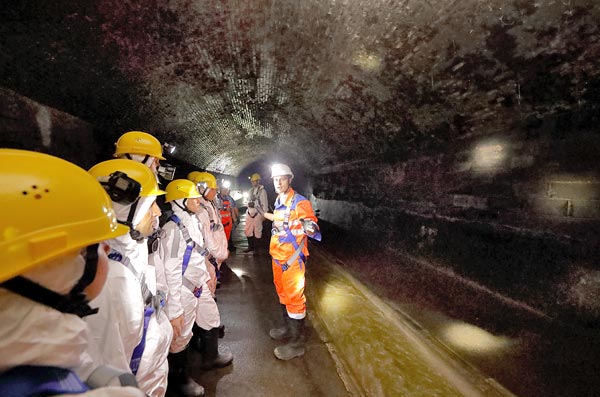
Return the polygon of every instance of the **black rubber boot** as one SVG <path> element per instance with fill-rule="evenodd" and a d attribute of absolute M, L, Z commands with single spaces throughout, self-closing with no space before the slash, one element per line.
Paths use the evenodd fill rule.
<path fill-rule="evenodd" d="M 220 353 L 218 348 L 219 328 L 213 328 L 207 331 L 200 328 L 200 333 L 199 333 L 202 345 L 201 353 L 202 355 L 201 368 L 207 370 L 215 368 L 222 368 L 231 364 L 233 360 L 233 355 L 229 352 Z"/>
<path fill-rule="evenodd" d="M 187 348 L 178 353 L 169 353 L 168 358 L 169 365 L 168 384 L 169 392 L 174 391 L 177 395 L 185 397 L 197 397 L 204 396 L 204 388 L 187 375 L 187 370 Z"/>
<path fill-rule="evenodd" d="M 247 237 L 248 243 L 248 248 L 243 251 L 245 253 L 253 253 L 255 249 L 255 237 L 251 236 L 249 236 Z"/>
<path fill-rule="evenodd" d="M 200 353 L 202 352 L 202 342 L 203 344 L 200 334 L 201 336 L 202 329 L 194 322 L 192 329 L 192 337 L 189 343 L 189 347 L 190 346 L 196 351 Z"/>
<path fill-rule="evenodd" d="M 287 344 L 275 348 L 274 353 L 277 358 L 281 360 L 289 360 L 298 357 L 303 356 L 305 352 L 305 344 L 304 319 L 299 320 L 290 318 L 290 328 L 291 334 L 289 342 Z"/>
<path fill-rule="evenodd" d="M 291 336 L 290 319 L 287 313 L 286 305 L 280 304 L 281 308 L 282 314 L 284 321 L 284 325 L 279 328 L 274 328 L 269 331 L 270 337 L 275 340 L 282 340 Z"/>
<path fill-rule="evenodd" d="M 253 248 L 253 254 L 256 256 L 260 255 L 261 248 L 262 248 L 261 244 L 262 242 L 262 238 L 260 238 L 254 237 Z"/>

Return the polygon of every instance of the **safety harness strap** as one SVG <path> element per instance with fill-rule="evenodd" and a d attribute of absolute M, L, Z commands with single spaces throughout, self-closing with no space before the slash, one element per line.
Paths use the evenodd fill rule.
<path fill-rule="evenodd" d="M 210 222 L 210 231 L 212 232 L 220 230 L 221 224 L 220 222 L 213 217 L 212 212 L 209 208 L 208 206 L 203 203 L 200 203 L 200 205 L 208 214 Z M 215 211 L 216 214 L 216 210 L 213 205 L 213 208 Z"/>
<path fill-rule="evenodd" d="M 130 362 L 130 368 L 133 374 L 137 374 L 141 362 L 141 358 L 144 352 L 147 333 L 149 322 L 152 315 L 155 312 L 153 307 L 145 307 L 144 316 L 143 335 L 141 340 L 134 350 Z"/>
<path fill-rule="evenodd" d="M 153 295 L 145 280 L 145 276 L 144 272 L 138 273 L 128 257 L 124 257 L 121 253 L 113 249 L 112 248 L 108 256 L 109 258 L 123 264 L 127 269 L 131 271 L 140 284 L 141 292 L 145 305 L 143 335 L 141 340 L 134 350 L 130 362 L 130 367 L 133 374 L 137 373 L 145 346 L 146 334 L 150 318 L 155 311 L 158 314 L 165 303 L 164 295 L 161 291 L 157 291 L 157 295 Z"/>
<path fill-rule="evenodd" d="M 209 256 L 210 252 L 208 249 L 193 241 L 186 227 L 176 215 L 172 215 L 169 219 L 177 224 L 187 244 L 185 253 L 184 254 L 182 270 L 182 274 L 184 275 L 190 260 L 192 251 L 195 250 L 201 255 L 205 257 Z"/>
<path fill-rule="evenodd" d="M 202 287 L 197 286 L 187 278 L 185 276 L 185 272 L 188 266 L 193 250 L 195 250 L 204 257 L 209 257 L 210 253 L 209 250 L 193 241 L 185 225 L 181 221 L 174 213 L 170 218 L 170 220 L 176 223 L 187 244 L 183 259 L 182 268 L 182 284 L 191 291 L 197 299 L 200 297 L 202 292 Z"/>
<path fill-rule="evenodd" d="M 284 219 L 281 227 L 275 227 L 272 232 L 275 233 L 285 232 L 285 236 L 278 239 L 282 243 L 288 243 L 292 244 L 295 250 L 290 258 L 282 264 L 281 261 L 275 259 L 275 261 L 285 272 L 299 257 L 299 264 L 301 269 L 303 263 L 305 263 L 306 258 L 302 251 L 306 241 L 306 237 L 303 237 L 300 244 L 297 243 L 296 238 L 292 233 L 289 227 L 289 220 L 291 215 L 291 211 L 296 208 L 298 202 L 302 198 L 294 192 L 294 194 L 291 200 L 290 205 L 286 207 L 284 214 Z"/>
<path fill-rule="evenodd" d="M 109 259 L 119 262 L 124 265 L 127 269 L 131 271 L 140 284 L 141 293 L 144 300 L 145 305 L 152 303 L 153 295 L 146 283 L 145 276 L 144 272 L 138 273 L 128 257 L 124 257 L 121 253 L 112 248 L 108 255 Z"/>
<path fill-rule="evenodd" d="M 0 396 L 20 396 L 24 397 L 45 396 L 68 394 L 78 394 L 87 392 L 91 389 L 73 372 L 67 369 L 57 367 L 45 366 L 35 366 L 26 365 L 14 367 L 0 375 Z"/>
<path fill-rule="evenodd" d="M 274 261 L 282 268 L 282 272 L 288 270 L 291 265 L 299 258 L 299 264 L 302 269 L 302 263 L 305 263 L 306 259 L 305 255 L 301 252 L 305 244 L 306 238 L 303 238 L 301 242 L 297 247 L 295 251 L 291 257 L 286 261 L 282 264 L 280 260 L 274 259 Z"/>

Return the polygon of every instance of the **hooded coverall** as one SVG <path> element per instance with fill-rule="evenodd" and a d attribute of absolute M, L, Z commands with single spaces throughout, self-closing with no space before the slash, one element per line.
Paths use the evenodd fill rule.
<path fill-rule="evenodd" d="M 216 207 L 211 201 L 207 200 L 203 197 L 200 197 L 201 208 L 196 215 L 198 219 L 201 232 L 208 249 L 219 265 L 228 258 L 229 254 L 228 247 L 228 243 L 222 223 Z M 207 268 L 213 279 L 216 283 L 217 274 L 217 270 L 209 263 Z"/>
<path fill-rule="evenodd" d="M 182 277 L 183 260 L 187 245 L 186 241 L 178 225 L 173 221 L 169 221 L 164 226 L 165 237 L 160 240 L 158 255 L 161 260 L 157 262 L 157 272 L 164 271 L 164 281 L 168 290 L 167 297 L 166 312 L 170 321 L 184 314 L 184 323 L 181 334 L 178 338 L 174 338 L 170 348 L 170 353 L 177 353 L 184 350 L 192 337 L 192 328 L 196 318 L 196 311 L 202 314 L 202 318 L 197 320 L 199 325 L 206 323 L 215 324 L 206 326 L 207 328 L 218 327 L 220 320 L 216 303 L 209 292 L 207 282 L 210 277 L 204 257 L 197 249 L 192 249 L 188 265 Z M 187 231 L 190 237 L 196 245 L 204 246 L 204 241 L 199 228 L 198 218 L 181 209 L 177 205 L 173 205 L 173 211 Z M 158 263 L 162 261 L 160 270 Z M 179 203 L 183 206 L 183 200 Z M 157 276 L 157 280 L 163 278 Z"/>
<path fill-rule="evenodd" d="M 270 244 L 270 254 L 272 258 L 272 267 L 275 287 L 281 304 L 285 305 L 290 318 L 300 320 L 306 316 L 306 299 L 304 294 L 305 280 L 305 265 L 309 254 L 307 246 L 307 237 L 300 219 L 310 220 L 316 223 L 317 220 L 309 200 L 297 193 L 290 187 L 285 197 L 279 196 L 275 202 L 273 228 Z M 291 264 L 286 263 L 302 244 L 301 252 Z"/>
<path fill-rule="evenodd" d="M 106 360 L 111 356 L 118 361 L 118 367 L 121 368 L 123 361 L 121 350 L 127 353 L 125 359 L 128 363 L 132 357 L 129 352 L 132 340 L 127 341 L 127 332 L 128 324 L 136 325 L 139 317 L 139 313 L 132 314 L 133 309 L 139 311 L 141 306 L 142 324 L 142 332 L 144 324 L 144 307 L 140 287 L 139 279 L 120 262 L 115 263 L 111 258 L 109 274 L 117 273 L 117 277 L 111 278 L 97 299 L 100 310 L 97 316 L 88 317 L 93 336 L 98 342 L 101 349 L 101 359 Z M 167 359 L 168 351 L 173 335 L 172 327 L 164 311 L 153 312 L 147 321 L 143 352 L 140 358 L 139 366 L 135 375 L 141 390 L 151 397 L 160 397 L 165 395 L 166 391 L 168 372 L 168 364 Z M 156 276 L 153 267 L 148 265 L 148 247 L 145 239 L 139 242 L 134 240 L 129 234 L 107 241 L 112 251 L 126 257 L 138 274 L 144 274 L 146 283 L 153 295 L 156 295 Z M 111 348 L 113 341 L 120 333 L 124 338 L 122 347 Z M 134 347 L 141 342 L 141 335 Z M 116 367 L 117 363 L 106 362 Z"/>
<path fill-rule="evenodd" d="M 98 365 L 89 353 L 89 342 L 88 326 L 84 320 L 73 314 L 66 314 L 8 291 L 0 288 L 0 374 L 14 367 L 24 365 L 45 366 L 65 368 L 74 371 L 80 379 L 86 380 Z M 144 393 L 138 389 L 130 387 L 101 387 L 77 395 L 89 397 L 144 397 Z M 65 267 L 68 273 L 59 274 L 52 272 L 53 279 L 71 280 L 70 286 L 60 291 L 44 281 L 45 277 L 34 278 L 34 281 L 62 294 L 67 293 L 83 272 L 83 264 L 77 272 L 71 267 Z M 36 269 L 33 273 L 41 273 Z"/>

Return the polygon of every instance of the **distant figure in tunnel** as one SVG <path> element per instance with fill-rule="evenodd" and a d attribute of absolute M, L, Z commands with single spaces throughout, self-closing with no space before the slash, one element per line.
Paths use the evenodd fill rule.
<path fill-rule="evenodd" d="M 251 254 L 257 253 L 259 239 L 262 237 L 263 222 L 265 218 L 264 215 L 268 210 L 268 201 L 267 194 L 262 184 L 261 186 L 261 175 L 255 172 L 250 178 L 252 185 L 249 194 L 248 208 L 246 214 L 246 225 L 244 231 L 248 241 L 248 248 L 243 252 Z"/>
<path fill-rule="evenodd" d="M 1 200 L 0 251 L 3 262 L 0 268 L 0 396 L 47 395 L 58 396 L 69 395 L 103 397 L 143 397 L 145 393 L 135 388 L 136 382 L 133 375 L 94 362 L 90 352 L 88 328 L 83 318 L 95 317 L 98 310 L 88 302 L 100 294 L 106 280 L 108 269 L 107 246 L 102 242 L 128 233 L 128 228 L 118 223 L 110 200 L 97 180 L 84 170 L 69 162 L 46 154 L 10 149 L 0 149 L 0 196 Z M 135 387 L 120 387 L 123 383 Z"/>
<path fill-rule="evenodd" d="M 229 185 L 229 181 L 222 181 L 217 197 L 220 204 L 220 213 L 226 236 L 228 243 L 228 249 L 231 251 L 235 251 L 235 247 L 233 244 L 231 237 L 232 231 L 239 222 L 239 211 L 235 201 L 230 194 Z"/>
<path fill-rule="evenodd" d="M 307 246 L 307 236 L 320 241 L 321 236 L 315 215 L 310 201 L 292 189 L 291 184 L 294 176 L 289 166 L 282 164 L 273 164 L 271 176 L 278 196 L 274 205 L 274 213 L 265 213 L 265 219 L 273 221 L 272 236 L 270 242 L 270 253 L 272 257 L 272 267 L 275 287 L 280 301 L 284 322 L 284 327 L 270 329 L 270 337 L 276 340 L 289 340 L 286 344 L 275 348 L 274 353 L 278 359 L 287 360 L 303 355 L 305 351 L 305 335 L 306 299 L 304 294 L 305 282 L 305 268 L 309 253 Z"/>

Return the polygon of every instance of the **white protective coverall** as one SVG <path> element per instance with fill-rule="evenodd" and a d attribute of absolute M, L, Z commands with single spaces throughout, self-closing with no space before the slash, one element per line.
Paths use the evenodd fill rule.
<path fill-rule="evenodd" d="M 123 263 L 110 260 L 108 278 L 102 293 L 91 303 L 100 308 L 99 314 L 85 318 L 90 327 L 94 345 L 99 348 L 92 350 L 96 361 L 115 367 L 124 371 L 129 371 L 133 351 L 142 339 L 144 320 L 144 304 L 139 281 L 135 276 Z M 163 397 L 166 392 L 168 372 L 167 354 L 173 335 L 172 327 L 165 313 L 161 311 L 158 315 L 154 313 L 150 318 L 146 333 L 145 345 L 136 376 L 140 389 L 151 397 Z M 148 266 L 148 249 L 146 239 L 137 241 L 127 234 L 107 241 L 110 248 L 127 258 L 138 274 L 144 273 L 147 285 L 152 293 L 156 295 L 156 278 L 154 267 Z M 129 209 L 114 202 L 117 218 L 125 217 Z M 133 223 L 139 222 L 138 213 L 145 213 L 147 205 L 143 205 L 134 218 Z M 145 200 L 153 203 L 153 198 Z"/>
<path fill-rule="evenodd" d="M 160 241 L 158 252 L 159 261 L 155 256 L 156 272 L 164 271 L 164 280 L 167 286 L 167 302 L 165 309 L 170 321 L 184 314 L 184 325 L 180 336 L 171 342 L 170 353 L 177 353 L 184 350 L 192 337 L 192 328 L 195 321 L 197 308 L 202 313 L 206 320 L 216 324 L 207 328 L 218 327 L 220 320 L 216 304 L 209 291 L 207 282 L 210 278 L 204 258 L 196 249 L 192 250 L 191 256 L 184 276 L 196 287 L 202 287 L 202 294 L 197 299 L 191 290 L 183 284 L 182 271 L 183 259 L 187 244 L 177 224 L 170 220 L 162 227 L 166 235 Z M 192 240 L 200 246 L 204 246 L 204 241 L 200 229 L 198 218 L 181 209 L 176 205 L 172 205 L 173 211 L 187 230 Z M 183 207 L 184 198 L 175 201 Z M 162 276 L 157 276 L 157 280 L 161 280 Z"/>
<path fill-rule="evenodd" d="M 262 236 L 263 223 L 264 219 L 263 213 L 268 212 L 268 200 L 266 191 L 261 184 L 251 188 L 249 192 L 249 202 L 254 202 L 254 208 L 248 207 L 246 213 L 246 223 L 244 231 L 247 237 L 254 237 L 260 239 Z"/>
<path fill-rule="evenodd" d="M 138 281 L 130 270 L 119 262 L 109 260 L 107 280 L 101 293 L 89 304 L 100 309 L 96 315 L 84 317 L 90 329 L 92 350 L 90 350 L 95 362 L 101 365 L 110 365 L 120 370 L 130 372 L 130 361 L 134 350 L 142 338 L 144 317 L 144 305 Z"/>
<path fill-rule="evenodd" d="M 200 197 L 201 207 L 199 211 L 196 215 L 198 217 L 200 229 L 205 242 L 208 249 L 219 265 L 228 258 L 228 243 L 221 221 L 219 213 L 215 205 L 211 201 L 207 200 L 203 197 Z M 216 305 L 214 309 L 210 305 L 211 311 L 204 314 L 205 307 L 198 306 L 196 316 L 196 321 L 199 326 L 204 329 L 210 329 L 220 326 L 220 314 Z M 209 261 L 206 266 L 215 268 Z M 215 326 L 214 322 L 217 318 L 219 323 Z"/>
<path fill-rule="evenodd" d="M 66 314 L 8 291 L 0 288 L 0 373 L 16 366 L 25 365 L 51 366 L 70 369 L 76 373 L 82 380 L 86 380 L 98 365 L 89 353 L 89 334 L 86 322 L 74 314 Z M 65 258 L 60 259 L 64 262 L 56 267 L 57 261 L 50 265 L 42 266 L 26 273 L 23 276 L 61 294 L 67 294 L 83 273 L 84 260 L 80 255 L 75 258 L 68 259 L 69 263 L 64 263 Z M 144 393 L 139 389 L 128 387 L 109 386 L 70 396 L 103 397 L 144 397 Z"/>
<path fill-rule="evenodd" d="M 102 296 L 102 302 L 98 302 L 100 309 L 98 316 L 92 316 L 89 321 L 93 336 L 98 340 L 103 360 L 111 356 L 122 365 L 126 364 L 128 369 L 133 350 L 139 343 L 142 337 L 140 333 L 136 343 L 133 337 L 133 331 L 129 339 L 127 333 L 121 336 L 128 340 L 126 348 L 111 351 L 109 343 L 117 334 L 111 337 L 111 333 L 119 332 L 128 326 L 128 316 L 133 325 L 137 325 L 141 314 L 141 329 L 143 333 L 143 314 L 144 306 L 138 279 L 120 262 L 110 261 L 111 269 L 108 274 L 119 273 L 118 277 L 111 282 L 107 281 L 108 286 L 95 301 Z M 164 396 L 166 392 L 168 372 L 168 364 L 167 359 L 168 351 L 173 335 L 172 327 L 164 311 L 158 314 L 154 313 L 150 318 L 147 329 L 144 349 L 136 376 L 139 386 L 148 396 L 159 397 Z M 133 239 L 128 234 L 106 242 L 111 248 L 128 259 L 138 274 L 144 272 L 147 284 L 152 293 L 156 295 L 156 278 L 154 267 L 148 266 L 148 251 L 146 239 L 139 242 Z M 105 330 L 101 336 L 95 330 L 96 326 Z M 116 367 L 117 363 L 105 362 Z M 122 352 L 128 354 L 123 357 Z"/>
<path fill-rule="evenodd" d="M 219 264 L 228 259 L 229 254 L 228 249 L 228 243 L 218 210 L 213 202 L 207 200 L 203 197 L 200 196 L 201 208 L 197 214 L 201 227 L 202 234 L 206 242 L 206 246 Z"/>

